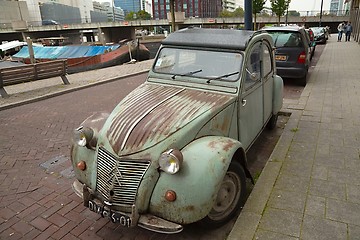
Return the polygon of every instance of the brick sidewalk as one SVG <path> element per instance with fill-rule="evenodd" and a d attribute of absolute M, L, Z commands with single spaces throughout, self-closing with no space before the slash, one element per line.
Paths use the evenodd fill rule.
<path fill-rule="evenodd" d="M 276 239 L 307 239 L 311 240 L 326 239 L 360 239 L 360 100 L 360 69 L 359 65 L 360 53 L 360 46 L 354 42 L 337 42 L 334 36 L 329 40 L 313 73 L 299 100 L 288 105 L 286 110 L 292 112 L 291 116 L 278 143 L 255 186 L 229 236 L 227 240 Z"/>
<path fill-rule="evenodd" d="M 125 64 L 106 68 L 83 72 L 68 75 L 67 78 L 69 79 L 70 85 L 64 85 L 60 77 L 57 77 L 8 86 L 4 87 L 7 92 L 10 96 L 9 98 L 0 98 L 0 110 L 9 108 L 15 106 L 21 105 L 25 103 L 36 101 L 73 91 L 86 87 L 88 87 L 104 83 L 140 73 L 149 71 L 153 62 L 153 59 L 140 62 L 133 64 Z"/>

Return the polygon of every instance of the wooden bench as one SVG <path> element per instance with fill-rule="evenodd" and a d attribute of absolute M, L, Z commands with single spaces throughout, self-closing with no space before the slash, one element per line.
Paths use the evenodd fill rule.
<path fill-rule="evenodd" d="M 4 98 L 9 96 L 3 87 L 5 86 L 31 81 L 43 79 L 60 76 L 64 84 L 66 85 L 70 84 L 66 76 L 66 72 L 67 62 L 66 60 L 56 60 L 54 61 L 44 62 L 40 63 L 30 64 L 22 66 L 11 67 L 0 69 L 0 95 Z"/>

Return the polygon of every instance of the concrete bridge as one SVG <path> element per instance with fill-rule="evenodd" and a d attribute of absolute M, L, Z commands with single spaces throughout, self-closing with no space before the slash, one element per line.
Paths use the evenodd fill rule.
<path fill-rule="evenodd" d="M 127 38 L 135 39 L 135 29 L 140 29 L 161 26 L 169 26 L 169 20 L 165 19 L 161 19 L 159 20 L 141 20 L 114 22 L 89 23 L 75 24 L 50 25 L 42 26 L 28 26 L 23 22 L 18 24 L 16 23 L 3 24 L 0 27 L 0 41 L 8 40 L 23 39 L 29 37 L 33 39 L 58 36 L 65 36 L 75 43 L 81 42 L 81 38 L 91 35 L 96 36 L 97 39 L 108 42 L 117 42 L 122 39 Z M 244 24 L 244 18 L 183 18 L 176 18 L 177 28 L 183 28 L 189 26 L 219 26 L 226 27 L 233 26 L 236 28 Z M 288 24 L 293 24 L 306 25 L 306 27 L 319 26 L 320 16 L 301 16 L 297 17 L 293 16 L 288 16 L 287 20 Z M 321 20 L 322 26 L 330 26 L 332 30 L 335 30 L 339 22 L 345 21 L 349 21 L 349 16 L 336 16 L 324 15 Z M 257 20 L 258 28 L 268 24 L 277 24 L 278 20 L 277 16 L 271 17 L 258 17 Z M 283 23 L 286 21 L 285 17 L 281 17 L 280 22 Z"/>

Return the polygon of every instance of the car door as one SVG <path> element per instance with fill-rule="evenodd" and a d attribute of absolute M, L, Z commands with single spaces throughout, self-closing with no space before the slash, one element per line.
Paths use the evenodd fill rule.
<path fill-rule="evenodd" d="M 268 120 L 272 115 L 273 108 L 274 76 L 274 70 L 273 51 L 271 46 L 268 42 L 264 41 L 262 43 L 262 67 L 263 85 L 264 95 L 263 93 L 264 100 L 263 98 L 264 112 L 264 123 L 268 121 Z"/>
<path fill-rule="evenodd" d="M 261 70 L 261 65 L 262 45 L 260 41 L 251 46 L 246 57 L 245 64 L 245 70 L 242 79 L 240 96 L 238 113 L 239 115 L 239 138 L 245 149 L 249 148 L 253 141 L 262 129 L 264 123 L 263 100 L 263 86 Z"/>

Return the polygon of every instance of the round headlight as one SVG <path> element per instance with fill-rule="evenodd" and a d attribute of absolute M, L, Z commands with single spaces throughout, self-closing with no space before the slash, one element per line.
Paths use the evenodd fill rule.
<path fill-rule="evenodd" d="M 87 145 L 91 140 L 93 136 L 93 130 L 90 128 L 81 126 L 81 127 L 78 128 L 74 130 L 74 132 L 73 139 L 76 144 L 83 147 Z"/>
<path fill-rule="evenodd" d="M 179 150 L 175 149 L 170 149 L 169 151 L 162 153 L 159 159 L 159 161 L 160 169 L 167 173 L 171 174 L 175 174 L 176 173 L 180 170 L 183 159 L 182 153 Z"/>

